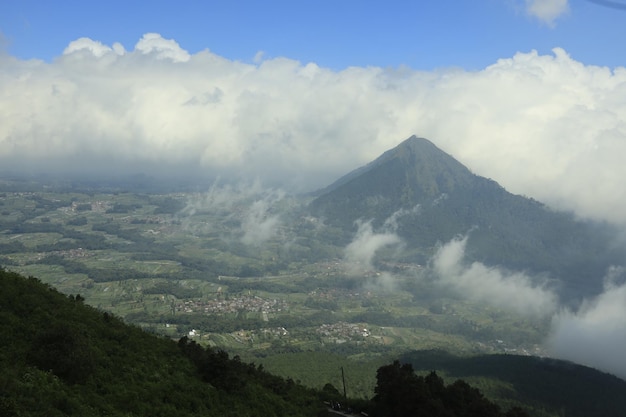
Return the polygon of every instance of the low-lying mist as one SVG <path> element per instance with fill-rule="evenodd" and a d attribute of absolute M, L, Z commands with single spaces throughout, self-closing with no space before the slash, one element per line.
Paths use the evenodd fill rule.
<path fill-rule="evenodd" d="M 585 300 L 577 311 L 562 309 L 553 316 L 551 332 L 546 342 L 550 354 L 556 357 L 569 360 L 615 374 L 623 379 L 626 379 L 626 316 L 626 285 L 623 281 L 625 272 L 623 268 L 610 268 L 605 280 L 605 289 L 603 293 L 595 297 Z"/>
<path fill-rule="evenodd" d="M 279 204 L 286 196 L 285 191 L 278 189 L 266 189 L 259 180 L 251 182 L 242 182 L 235 184 L 227 184 L 221 185 L 217 180 L 205 193 L 195 193 L 187 198 L 186 207 L 176 215 L 182 223 L 184 228 L 191 233 L 200 233 L 221 232 L 224 239 L 229 240 L 239 240 L 246 245 L 258 246 L 273 238 L 279 233 L 282 222 Z M 192 221 L 194 216 L 206 216 L 209 220 L 204 222 Z M 214 218 L 219 215 L 220 223 L 211 223 L 210 219 Z M 223 227 L 225 223 L 229 224 L 227 228 Z"/>
<path fill-rule="evenodd" d="M 552 320 L 544 345 L 551 356 L 590 366 L 626 378 L 626 310 L 626 273 L 623 268 L 609 267 L 603 293 L 585 300 L 576 308 L 562 304 L 556 286 L 552 285 L 560 277 L 548 277 L 468 260 L 466 254 L 472 231 L 440 244 L 421 268 L 426 271 L 439 291 L 452 297 L 501 309 L 531 320 Z M 214 183 L 207 192 L 188 195 L 186 207 L 176 215 L 184 228 L 191 234 L 219 233 L 222 239 L 242 244 L 254 251 L 269 245 L 277 245 L 287 250 L 299 237 L 293 220 L 305 218 L 323 237 L 324 221 L 307 215 L 303 200 L 292 197 L 282 190 L 264 188 L 259 181 L 235 184 Z M 342 247 L 336 247 L 337 256 L 342 259 L 345 274 L 354 277 L 363 276 L 363 288 L 397 291 L 400 277 L 389 271 L 377 269 L 377 262 L 381 256 L 392 263 L 400 259 L 404 262 L 410 249 L 398 233 L 404 216 L 419 216 L 420 207 L 399 210 L 375 227 L 372 220 L 357 220 L 351 241 Z M 424 274 L 416 274 L 414 280 L 424 279 Z"/>
<path fill-rule="evenodd" d="M 623 280 L 624 270 L 620 268 L 611 268 L 606 280 L 605 291 L 596 297 L 584 300 L 581 306 L 575 310 L 559 303 L 557 294 L 545 283 L 538 286 L 532 282 L 541 282 L 541 277 L 532 277 L 522 272 L 514 272 L 476 262 L 468 264 L 464 263 L 464 253 L 468 240 L 468 236 L 456 238 L 440 247 L 430 262 L 439 284 L 450 290 L 457 296 L 535 318 L 552 317 L 550 330 L 543 345 L 550 356 L 571 361 L 598 369 L 626 379 L 626 288 L 626 284 L 617 284 L 618 278 Z"/>
<path fill-rule="evenodd" d="M 492 306 L 533 319 L 543 319 L 551 317 L 551 328 L 544 345 L 551 356 L 590 366 L 626 379 L 626 297 L 625 268 L 609 267 L 605 282 L 605 289 L 603 293 L 592 298 L 587 299 L 575 310 L 560 303 L 559 297 L 545 276 L 532 276 L 526 273 L 466 260 L 465 254 L 469 239 L 469 233 L 440 245 L 429 261 L 427 267 L 437 286 L 457 298 Z M 398 226 L 396 222 L 403 213 L 397 212 L 386 221 L 379 231 L 374 230 L 371 221 L 357 223 L 358 229 L 351 243 L 346 246 L 344 258 L 349 273 L 354 274 L 365 269 L 373 269 L 373 260 L 377 252 L 390 247 L 395 248 L 397 255 L 406 244 L 395 232 Z M 397 288 L 393 274 L 386 272 L 378 275 L 375 283 L 388 291 Z M 369 279 L 363 285 L 371 286 L 373 280 Z"/>
<path fill-rule="evenodd" d="M 468 239 L 467 235 L 462 237 L 458 237 L 440 247 L 431 260 L 431 265 L 437 276 L 439 284 L 449 289 L 457 295 L 475 301 L 514 311 L 518 314 L 536 316 L 544 316 L 555 311 L 557 304 L 557 296 L 545 285 L 536 285 L 532 283 L 537 280 L 521 272 L 512 272 L 496 267 L 487 266 L 479 262 L 465 263 L 464 258 Z"/>

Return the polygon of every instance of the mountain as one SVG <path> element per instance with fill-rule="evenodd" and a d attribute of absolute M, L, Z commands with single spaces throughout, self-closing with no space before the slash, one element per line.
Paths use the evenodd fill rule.
<path fill-rule="evenodd" d="M 426 263 L 438 246 L 460 235 L 469 235 L 466 251 L 467 260 L 543 275 L 548 275 L 563 298 L 570 300 L 602 292 L 602 279 L 610 265 L 621 265 L 626 258 L 626 251 L 616 244 L 617 235 L 610 226 L 576 219 L 573 214 L 556 211 L 535 200 L 510 193 L 494 181 L 474 174 L 467 168 L 426 139 L 412 136 L 370 163 L 346 175 L 327 187 L 317 192 L 309 207 L 313 215 L 324 219 L 325 223 L 342 231 L 344 245 L 354 237 L 357 221 L 370 221 L 375 230 L 397 233 L 408 245 L 403 260 Z"/>

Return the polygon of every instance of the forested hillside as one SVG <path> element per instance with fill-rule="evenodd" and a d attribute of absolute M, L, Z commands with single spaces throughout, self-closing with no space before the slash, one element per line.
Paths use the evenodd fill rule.
<path fill-rule="evenodd" d="M 202 347 L 187 339 L 177 342 L 147 333 L 138 328 L 127 325 L 111 314 L 101 312 L 84 304 L 81 296 L 65 296 L 33 277 L 25 278 L 17 274 L 0 271 L 0 331 L 3 336 L 0 342 L 0 416 L 199 416 L 312 416 L 325 415 L 325 406 L 317 393 L 291 381 L 273 376 L 253 364 L 246 364 L 222 351 Z"/>
<path fill-rule="evenodd" d="M 561 415 L 576 417 L 602 416 L 607 417 L 623 417 L 626 411 L 626 381 L 609 374 L 603 373 L 591 368 L 555 359 L 513 355 L 482 355 L 467 357 L 458 357 L 442 351 L 411 351 L 399 357 L 401 362 L 410 364 L 417 372 L 427 372 L 434 369 L 451 380 L 462 379 L 480 388 L 483 393 L 503 404 L 511 403 L 522 404 L 540 415 L 551 415 L 557 412 Z"/>

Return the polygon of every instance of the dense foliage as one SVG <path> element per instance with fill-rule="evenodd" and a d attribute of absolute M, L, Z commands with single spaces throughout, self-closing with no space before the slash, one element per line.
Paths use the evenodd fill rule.
<path fill-rule="evenodd" d="M 415 374 L 413 367 L 409 364 L 402 364 L 395 360 L 393 364 L 381 367 L 377 373 L 377 381 L 376 394 L 373 400 L 372 415 L 392 417 L 401 416 L 446 417 L 470 417 L 474 416 L 487 417 L 523 417 L 529 415 L 518 407 L 510 409 L 505 415 L 498 406 L 484 397 L 478 389 L 470 387 L 464 380 L 458 380 L 446 387 L 443 380 L 434 371 L 424 377 Z"/>
<path fill-rule="evenodd" d="M 626 409 L 626 381 L 584 366 L 552 359 L 527 356 L 507 355 L 485 355 L 466 357 L 458 357 L 442 351 L 421 351 L 407 353 L 401 356 L 401 361 L 409 363 L 417 370 L 425 371 L 431 369 L 436 369 L 452 378 L 462 378 L 474 384 L 480 383 L 484 393 L 508 403 L 512 398 L 536 410 L 557 410 L 564 415 L 575 417 L 588 417 L 592 416 L 619 417 L 623 416 Z"/>
<path fill-rule="evenodd" d="M 0 416 L 98 416 L 102 415 L 115 416 L 224 416 L 233 415 L 256 416 L 316 416 L 325 413 L 325 408 L 317 393 L 289 380 L 273 376 L 251 364 L 244 364 L 236 358 L 230 358 L 226 352 L 202 347 L 187 339 L 176 342 L 155 336 L 125 324 L 113 315 L 100 312 L 84 304 L 81 296 L 65 296 L 34 278 L 27 278 L 0 270 L 0 331 L 3 335 L 0 346 Z"/>

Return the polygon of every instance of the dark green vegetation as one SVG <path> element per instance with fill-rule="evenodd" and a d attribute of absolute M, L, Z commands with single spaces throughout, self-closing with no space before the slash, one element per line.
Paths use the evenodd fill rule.
<path fill-rule="evenodd" d="M 203 347 L 184 337 L 178 342 L 146 333 L 138 328 L 129 326 L 114 316 L 85 305 L 81 296 L 65 296 L 34 278 L 24 278 L 16 274 L 0 271 L 0 331 L 3 336 L 0 345 L 0 416 L 175 416 L 313 416 L 326 415 L 322 394 L 285 379 L 271 375 L 253 364 L 246 364 L 222 351 Z"/>
<path fill-rule="evenodd" d="M 145 333 L 137 328 L 126 325 L 114 316 L 85 305 L 81 295 L 67 297 L 32 277 L 27 278 L 0 270 L 0 330 L 3 336 L 0 346 L 0 416 L 61 416 L 66 415 L 89 416 L 183 416 L 187 415 L 220 416 L 321 416 L 329 414 L 325 403 L 339 409 L 337 403 L 346 399 L 329 383 L 320 391 L 311 390 L 292 380 L 274 376 L 253 364 L 243 363 L 237 356 L 231 359 L 226 351 L 203 347 L 185 336 L 177 342 Z M 459 381 L 447 389 L 433 373 L 426 378 L 427 386 L 404 384 L 405 381 L 425 381 L 414 374 L 408 365 L 401 367 L 396 364 L 379 369 L 377 393 L 372 402 L 360 401 L 354 403 L 374 416 L 400 416 L 396 409 L 406 402 L 405 410 L 409 410 L 417 397 L 438 406 L 437 410 L 424 416 L 464 416 L 476 411 L 490 410 L 485 416 L 500 416 L 499 408 L 484 398 L 478 391 Z M 396 388 L 399 383 L 404 387 L 400 398 Z M 442 391 L 446 394 L 440 398 L 437 391 Z M 391 403 L 390 396 L 397 396 Z"/>
<path fill-rule="evenodd" d="M 488 400 L 476 389 L 472 387 L 462 380 L 458 380 L 451 384 L 446 386 L 443 380 L 434 371 L 425 376 L 417 376 L 410 364 L 401 364 L 398 360 L 393 363 L 379 368 L 377 375 L 377 381 L 376 394 L 373 399 L 372 413 L 376 416 L 442 416 L 466 416 L 497 417 L 501 416 L 512 417 L 523 417 L 528 415 L 521 407 L 512 407 L 506 414 L 502 413 L 497 405 Z"/>
<path fill-rule="evenodd" d="M 485 395 L 501 404 L 524 404 L 527 409 L 533 409 L 533 414 L 540 415 L 552 413 L 556 410 L 562 415 L 575 417 L 596 416 L 623 416 L 626 409 L 626 382 L 616 377 L 579 365 L 547 358 L 510 355 L 481 355 L 469 357 L 458 357 L 442 351 L 420 351 L 407 353 L 400 357 L 401 362 L 411 364 L 416 371 L 426 372 L 435 369 L 448 380 L 462 379 L 481 390 Z"/>

